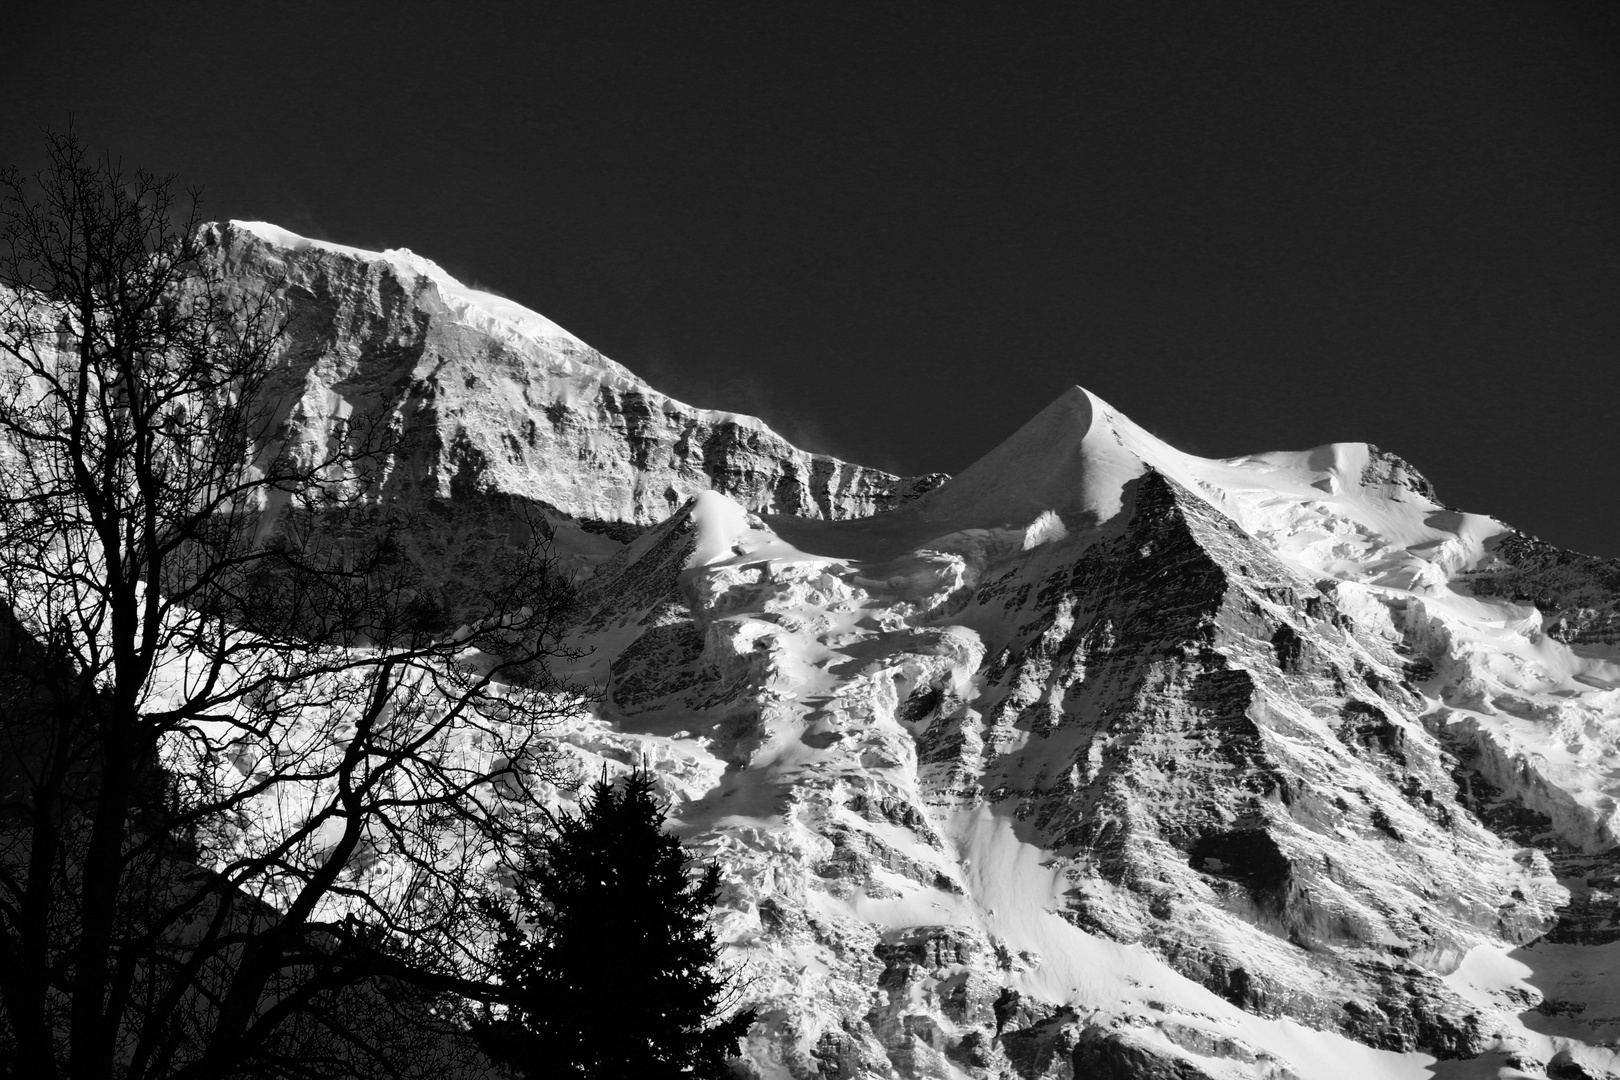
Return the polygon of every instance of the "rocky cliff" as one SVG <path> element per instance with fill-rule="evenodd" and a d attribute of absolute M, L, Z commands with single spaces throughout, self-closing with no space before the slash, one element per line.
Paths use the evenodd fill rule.
<path fill-rule="evenodd" d="M 280 373 L 282 452 L 307 453 L 346 427 L 387 431 L 393 444 L 376 495 L 501 535 L 499 499 L 541 507 L 566 524 L 580 584 L 577 676 L 598 688 L 601 705 L 565 737 L 586 770 L 650 764 L 686 840 L 726 875 L 718 926 L 759 1014 L 739 1075 L 773 1080 L 1543 1077 L 1620 1076 L 1620 653 L 1607 630 L 1619 590 L 1607 564 L 1540 545 L 1488 517 L 1448 508 L 1412 464 L 1363 443 L 1211 461 L 1177 452 L 1077 387 L 956 478 L 903 479 L 796 450 L 755 419 L 675 403 L 537 314 L 464 286 L 410 252 L 369 253 L 303 240 L 262 224 L 216 228 L 217 256 L 246 286 L 276 291 L 289 317 Z"/>
<path fill-rule="evenodd" d="M 1400 459 L 1359 444 L 1211 463 L 1179 454 L 1077 389 L 957 479 L 890 515 L 838 524 L 761 517 L 710 493 L 602 567 L 586 603 L 606 705 L 576 745 L 591 760 L 655 760 L 691 841 L 726 866 L 730 886 L 722 924 L 766 1017 L 749 1046 L 751 1073 L 771 1077 L 1418 1077 L 1449 1059 L 1481 1076 L 1606 1075 L 1620 1018 L 1602 985 L 1620 960 L 1613 868 L 1620 664 L 1544 634 L 1534 608 L 1479 598 L 1466 583 L 1510 532 L 1490 519 L 1444 509 L 1423 477 Z"/>
<path fill-rule="evenodd" d="M 342 427 L 389 440 L 381 493 L 390 500 L 468 499 L 492 492 L 540 503 L 580 519 L 643 525 L 665 519 L 695 492 L 718 489 L 751 509 L 816 518 L 862 517 L 897 505 L 937 484 L 943 477 L 904 478 L 799 450 L 752 416 L 693 408 L 666 396 L 547 319 L 501 297 L 464 286 L 431 262 L 402 249 L 378 253 L 309 240 L 261 222 L 210 226 L 209 242 L 226 273 L 246 291 L 269 290 L 280 302 L 286 326 L 273 393 L 283 405 L 279 435 L 287 452 L 317 453 Z"/>

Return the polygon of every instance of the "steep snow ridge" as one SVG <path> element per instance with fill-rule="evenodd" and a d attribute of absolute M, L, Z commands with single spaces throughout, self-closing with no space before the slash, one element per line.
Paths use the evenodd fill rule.
<path fill-rule="evenodd" d="M 939 477 L 903 478 L 794 448 L 756 417 L 689 406 L 657 391 L 550 320 L 511 301 L 464 285 L 431 261 L 403 249 L 374 252 L 302 237 L 263 222 L 235 222 L 206 229 L 225 274 L 247 290 L 266 286 L 277 293 L 288 321 L 274 393 L 282 406 L 280 438 L 268 452 L 314 455 L 340 431 L 390 431 L 394 450 L 382 464 L 380 496 L 402 506 L 447 499 L 517 498 L 575 519 L 646 525 L 665 520 L 689 497 L 710 488 L 732 495 L 750 509 L 821 518 L 859 517 L 895 506 L 939 483 Z"/>
<path fill-rule="evenodd" d="M 1173 449 L 1082 386 L 1071 388 L 986 455 L 946 483 L 879 522 L 852 522 L 828 531 L 784 522 L 784 527 L 807 543 L 868 555 L 898 546 L 959 540 L 960 534 L 1029 528 L 1044 515 L 1053 515 L 1069 530 L 1082 530 L 1111 520 L 1122 510 L 1126 486 L 1149 469 L 1168 477 L 1226 513 L 1282 557 L 1315 574 L 1410 587 L 1443 583 L 1451 574 L 1480 560 L 1485 540 L 1506 530 L 1490 518 L 1449 511 L 1437 504 L 1426 481 L 1401 460 L 1362 443 L 1331 444 L 1301 453 L 1271 453 L 1221 460 L 1202 458 Z"/>
<path fill-rule="evenodd" d="M 1428 484 L 1402 461 L 1361 443 L 1337 443 L 1298 453 L 1270 453 L 1223 460 L 1204 459 L 1180 452 L 1156 438 L 1089 391 L 1075 386 L 978 462 L 916 504 L 910 512 L 929 521 L 957 527 L 1026 524 L 1046 510 L 1078 523 L 1108 521 L 1121 510 L 1124 485 L 1150 467 L 1210 502 L 1282 556 L 1315 573 L 1407 587 L 1442 584 L 1452 572 L 1478 562 L 1485 540 L 1505 530 L 1489 518 L 1448 511 L 1433 501 Z"/>
<path fill-rule="evenodd" d="M 709 565 L 737 554 L 735 549 L 742 537 L 750 528 L 747 512 L 737 502 L 717 493 L 711 491 L 700 493 L 694 500 L 692 511 L 697 537 L 690 565 L 699 566 Z"/>
<path fill-rule="evenodd" d="M 310 250 L 326 251 L 361 261 L 386 263 L 402 274 L 424 278 L 433 282 L 454 313 L 469 324 L 485 330 L 501 328 L 507 336 L 516 335 L 536 343 L 559 339 L 588 350 L 584 342 L 549 319 L 504 297 L 465 286 L 436 263 L 405 248 L 398 248 L 377 252 L 301 236 L 269 222 L 233 220 L 229 225 L 258 237 L 273 246 L 294 253 Z M 634 379 L 626 369 L 602 357 L 602 366 L 629 379 Z"/>
<path fill-rule="evenodd" d="M 1151 440 L 1126 440 L 1131 430 L 1115 423 L 1108 407 L 1088 391 L 1075 386 L 980 459 L 939 489 L 919 500 L 909 512 L 925 521 L 952 529 L 991 526 L 1024 528 L 1048 511 L 1067 519 L 1105 521 L 1119 512 L 1124 484 L 1142 473 L 1156 455 Z"/>
<path fill-rule="evenodd" d="M 1489 541 L 1510 531 L 1493 519 L 1440 506 L 1427 482 L 1405 462 L 1362 443 L 1334 443 L 1303 452 L 1276 452 L 1222 460 L 1201 459 L 1169 447 L 1087 390 L 1075 386 L 969 469 L 891 517 L 915 519 L 926 526 L 907 530 L 907 540 L 932 530 L 961 534 L 979 528 L 1030 526 L 1041 514 L 1055 514 L 1073 528 L 1110 520 L 1121 511 L 1125 485 L 1151 467 L 1204 499 L 1285 560 L 1306 573 L 1371 587 L 1380 601 L 1403 613 L 1422 612 L 1445 628 L 1422 632 L 1424 645 L 1458 685 L 1440 692 L 1447 706 L 1439 722 L 1458 727 L 1452 734 L 1482 754 L 1488 778 L 1552 818 L 1561 836 L 1587 850 L 1606 850 L 1620 834 L 1620 707 L 1615 662 L 1605 657 L 1583 657 L 1542 634 L 1543 615 L 1524 605 L 1475 598 L 1452 580 L 1484 559 Z M 1444 662 L 1449 654 L 1491 658 L 1473 663 Z M 862 526 L 858 523 L 827 530 L 831 536 Z"/>

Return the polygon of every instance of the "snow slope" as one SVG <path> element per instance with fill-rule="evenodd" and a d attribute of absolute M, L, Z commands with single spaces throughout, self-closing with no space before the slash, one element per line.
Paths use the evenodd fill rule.
<path fill-rule="evenodd" d="M 902 478 L 794 448 L 756 417 L 690 406 L 660 393 L 547 318 L 492 293 L 467 287 L 431 261 L 402 248 L 376 252 L 308 239 L 262 222 L 234 222 L 206 227 L 212 250 L 226 276 L 249 293 L 267 289 L 278 299 L 286 321 L 280 373 L 271 391 L 281 406 L 278 453 L 315 454 L 338 432 L 389 434 L 393 447 L 383 464 L 382 495 L 400 505 L 497 495 L 537 504 L 579 521 L 645 524 L 668 518 L 690 495 L 715 488 L 754 508 L 814 517 L 861 516 L 896 505 L 936 484 L 939 478 Z"/>
<path fill-rule="evenodd" d="M 497 294 L 465 286 L 432 261 L 404 248 L 388 249 L 380 253 L 301 236 L 267 222 L 232 220 L 230 226 L 263 240 L 269 246 L 294 254 L 312 250 L 332 253 L 357 261 L 386 263 L 403 276 L 424 278 L 432 282 L 457 319 L 508 341 L 521 341 L 541 345 L 554 340 L 566 342 L 582 350 L 589 350 L 584 342 L 545 317 Z M 594 361 L 627 381 L 635 381 L 626 368 L 598 356 Z"/>
<path fill-rule="evenodd" d="M 841 523 L 758 517 L 709 493 L 642 548 L 664 551 L 665 571 L 636 575 L 634 552 L 602 569 L 595 672 L 609 689 L 592 758 L 688 758 L 666 785 L 691 842 L 722 861 L 733 884 L 721 925 L 757 981 L 766 1019 L 749 1050 L 758 1076 L 1253 1076 L 1348 1077 L 1540 1075 L 1546 1065 L 1616 1070 L 1603 985 L 1572 973 L 1609 945 L 1522 946 L 1560 924 L 1569 856 L 1611 851 L 1619 718 L 1611 665 L 1545 636 L 1535 609 L 1471 595 L 1465 582 L 1505 526 L 1445 508 L 1410 465 L 1361 443 L 1216 461 L 1180 454 L 1077 387 L 956 479 L 895 512 Z M 1585 994 L 1595 1022 L 1556 1032 L 1521 1016 L 1538 995 Z M 1521 836 L 1486 823 L 1503 804 L 1545 817 L 1541 834 Z M 1487 958 L 1532 957 L 1532 972 Z"/>
<path fill-rule="evenodd" d="M 1490 561 L 1492 544 L 1512 530 L 1494 519 L 1441 506 L 1428 482 L 1403 460 L 1363 443 L 1330 444 L 1299 453 L 1269 453 L 1224 460 L 1203 459 L 1174 450 L 1083 388 L 1074 387 L 974 465 L 907 507 L 873 521 L 823 528 L 811 523 L 780 522 L 786 534 L 829 549 L 874 553 L 910 546 L 962 548 L 973 539 L 1023 533 L 1046 513 L 1077 532 L 1118 516 L 1127 484 L 1151 468 L 1203 499 L 1301 574 L 1347 583 L 1374 619 L 1395 619 L 1451 683 L 1433 704 L 1431 723 L 1445 725 L 1486 759 L 1486 777 L 1499 787 L 1519 788 L 1522 772 L 1534 778 L 1526 794 L 1535 810 L 1555 819 L 1562 837 L 1588 850 L 1614 847 L 1620 813 L 1620 754 L 1610 725 L 1620 706 L 1620 649 L 1572 649 L 1543 632 L 1544 613 L 1525 605 L 1472 594 L 1467 573 Z M 980 572 L 969 557 L 968 574 Z"/>
<path fill-rule="evenodd" d="M 762 1018 L 746 1048 L 746 1073 L 767 1078 L 1283 1078 L 1619 1075 L 1611 972 L 1620 931 L 1620 653 L 1547 632 L 1570 614 L 1490 592 L 1521 538 L 1492 518 L 1444 507 L 1427 481 L 1402 459 L 1357 442 L 1214 461 L 1180 453 L 1077 386 L 955 479 L 910 481 L 798 451 L 752 418 L 692 408 L 661 395 L 540 315 L 463 285 L 409 251 L 373 253 L 308 240 L 258 222 L 219 228 L 227 270 L 282 289 L 291 315 L 284 453 L 332 436 L 335 418 L 376 418 L 403 434 L 378 498 L 488 515 L 492 499 L 526 500 L 565 520 L 582 587 L 577 676 L 598 686 L 602 705 L 566 737 L 587 770 L 651 765 L 687 841 L 726 872 L 718 925 Z"/>

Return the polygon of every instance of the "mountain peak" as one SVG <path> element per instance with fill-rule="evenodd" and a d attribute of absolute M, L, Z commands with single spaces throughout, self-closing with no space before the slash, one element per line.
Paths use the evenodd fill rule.
<path fill-rule="evenodd" d="M 1488 1055 L 1475 1071 L 1571 1075 L 1620 1071 L 1604 987 L 1614 982 L 1620 787 L 1620 668 L 1613 647 L 1614 578 L 1478 517 L 1439 506 L 1428 483 L 1401 459 L 1356 441 L 1216 460 L 1179 452 L 1080 385 L 1067 389 L 955 479 L 937 488 L 797 450 L 752 417 L 693 409 L 665 396 L 530 311 L 471 289 L 405 248 L 376 253 L 304 238 L 261 222 L 216 226 L 219 259 L 249 289 L 282 289 L 289 321 L 282 376 L 290 449 L 323 447 L 354 424 L 398 424 L 378 495 L 414 517 L 404 534 L 421 566 L 532 536 L 527 509 L 572 515 L 552 536 L 559 567 L 577 572 L 580 622 L 568 630 L 569 674 L 599 692 L 592 715 L 555 733 L 586 775 L 636 762 L 654 774 L 682 836 L 727 876 L 715 933 L 757 972 L 748 1075 L 1054 1080 L 1072 1074 L 1415 1079 L 1432 1059 Z M 1532 954 L 1514 949 L 1548 928 L 1562 935 Z M 1512 598 L 1532 594 L 1562 607 L 1541 612 Z"/>
<path fill-rule="evenodd" d="M 581 349 L 589 349 L 583 341 L 545 316 L 497 294 L 467 286 L 433 261 L 406 248 L 393 248 L 378 252 L 303 236 L 268 222 L 232 220 L 224 228 L 252 237 L 273 249 L 295 255 L 309 252 L 328 253 L 367 263 L 384 263 L 408 279 L 425 279 L 433 284 L 446 304 L 463 320 L 491 331 L 501 331 L 538 342 L 559 340 Z"/>
<path fill-rule="evenodd" d="M 1107 520 L 1119 512 L 1124 486 L 1151 466 L 1185 482 L 1187 456 L 1148 434 L 1091 392 L 1075 384 L 974 464 L 917 503 L 917 513 L 930 520 L 976 526 L 1021 527 L 1048 511 L 1083 523 Z"/>
<path fill-rule="evenodd" d="M 234 221 L 206 226 L 208 240 L 228 274 L 245 286 L 275 290 L 286 301 L 287 329 L 278 384 L 294 449 L 325 446 L 339 423 L 398 425 L 398 439 L 381 481 L 384 497 L 412 500 L 494 495 L 525 499 L 576 518 L 647 525 L 668 519 L 688 498 L 711 488 L 730 496 L 750 510 L 823 518 L 860 517 L 893 507 L 939 482 L 934 477 L 899 477 L 794 447 L 755 416 L 692 407 L 660 392 L 546 317 L 502 296 L 467 286 L 432 261 L 404 248 L 375 251 L 305 237 L 266 222 Z"/>

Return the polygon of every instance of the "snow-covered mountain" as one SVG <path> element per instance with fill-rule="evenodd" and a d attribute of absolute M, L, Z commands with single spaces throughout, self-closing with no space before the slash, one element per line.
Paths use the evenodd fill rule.
<path fill-rule="evenodd" d="M 401 248 L 377 253 L 306 239 L 265 223 L 234 222 L 212 227 L 210 239 L 226 270 L 249 287 L 271 286 L 285 304 L 287 320 L 279 391 L 286 407 L 284 434 L 293 449 L 325 447 L 336 425 L 387 427 L 398 441 L 383 478 L 383 494 L 392 499 L 473 498 L 492 491 L 553 507 L 587 521 L 649 523 L 663 520 L 699 490 L 721 490 L 752 510 L 819 518 L 862 516 L 892 507 L 938 483 L 943 477 L 901 478 L 794 448 L 756 417 L 694 408 L 668 397 L 549 320 L 497 295 L 466 287 L 430 261 Z"/>
<path fill-rule="evenodd" d="M 306 240 L 260 223 L 216 227 L 219 257 L 248 284 L 278 281 L 292 316 L 284 356 L 287 443 L 321 446 L 337 421 L 392 424 L 400 438 L 380 494 L 458 507 L 501 495 L 542 505 L 570 526 L 583 591 L 580 676 L 602 687 L 602 706 L 567 737 L 585 764 L 651 762 L 687 841 L 725 868 L 720 927 L 763 1018 L 747 1045 L 747 1075 L 774 1078 L 1302 1078 L 1620 1075 L 1620 653 L 1615 633 L 1620 564 L 1559 551 L 1487 517 L 1448 508 L 1412 465 L 1364 443 L 1214 461 L 1179 453 L 1077 386 L 956 478 L 902 479 L 795 449 L 754 418 L 694 409 L 666 397 L 537 314 L 464 286 L 410 252 L 371 253 Z"/>

